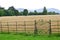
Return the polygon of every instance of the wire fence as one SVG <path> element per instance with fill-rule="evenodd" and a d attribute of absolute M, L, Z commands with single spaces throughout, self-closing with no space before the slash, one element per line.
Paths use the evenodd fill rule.
<path fill-rule="evenodd" d="M 6 33 L 4 32 L 11 33 L 17 33 L 15 34 L 21 33 L 25 33 L 32 34 L 45 35 L 49 35 L 57 33 L 59 34 L 60 32 L 60 21 L 58 19 L 57 21 L 55 20 L 56 21 L 52 20 L 47 21 L 41 20 L 37 21 L 35 20 L 33 21 L 15 21 L 7 22 L 9 21 L 5 22 L 0 22 L 0 33 Z"/>

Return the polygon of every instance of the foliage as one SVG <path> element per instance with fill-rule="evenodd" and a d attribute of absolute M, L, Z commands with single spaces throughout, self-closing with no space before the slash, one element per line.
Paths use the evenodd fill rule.
<path fill-rule="evenodd" d="M 52 12 L 48 12 L 48 15 L 58 15 L 59 13 Z"/>
<path fill-rule="evenodd" d="M 4 8 L 0 7 L 0 16 L 5 16 L 6 13 Z"/>
<path fill-rule="evenodd" d="M 26 9 L 23 10 L 23 15 L 27 16 L 28 14 L 28 10 Z"/>
<path fill-rule="evenodd" d="M 0 16 L 19 16 L 26 15 L 24 16 L 31 15 L 58 15 L 60 13 L 52 12 L 47 12 L 46 6 L 45 8 L 44 6 L 43 12 L 37 12 L 35 9 L 34 12 L 29 12 L 27 11 L 29 10 L 25 9 L 21 12 L 20 12 L 17 10 L 12 6 L 7 9 L 2 8 L 4 7 L 0 7 Z"/>
<path fill-rule="evenodd" d="M 45 15 L 47 15 L 47 11 L 46 7 L 44 7 L 43 12 L 42 14 Z"/>
<path fill-rule="evenodd" d="M 12 6 L 8 8 L 8 13 L 11 15 L 9 16 L 14 16 L 17 15 L 15 16 L 19 15 L 18 9 L 17 11 L 13 6 Z"/>

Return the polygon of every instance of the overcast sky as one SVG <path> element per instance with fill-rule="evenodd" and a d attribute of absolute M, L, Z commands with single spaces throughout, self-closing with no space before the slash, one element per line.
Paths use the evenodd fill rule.
<path fill-rule="evenodd" d="M 60 0 L 0 0 L 0 6 L 5 8 L 6 9 L 11 6 L 14 6 L 16 8 L 20 8 L 33 9 L 39 9 L 44 7 L 45 5 L 47 9 L 48 8 L 55 8 L 60 10 Z"/>

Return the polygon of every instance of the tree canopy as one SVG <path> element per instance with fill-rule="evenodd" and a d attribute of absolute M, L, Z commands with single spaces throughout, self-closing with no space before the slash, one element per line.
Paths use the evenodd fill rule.
<path fill-rule="evenodd" d="M 47 15 L 47 10 L 45 6 L 43 10 L 43 15 Z"/>
<path fill-rule="evenodd" d="M 23 10 L 23 15 L 27 16 L 28 14 L 28 10 L 26 9 Z"/>
<path fill-rule="evenodd" d="M 47 12 L 47 11 L 46 7 L 43 8 L 43 12 L 37 12 L 35 9 L 34 12 L 28 12 L 28 9 L 25 9 L 21 12 L 20 12 L 12 6 L 7 9 L 2 8 L 4 7 L 0 7 L 0 16 L 20 16 L 25 15 L 23 16 L 32 15 L 56 15 L 60 13 L 52 12 Z"/>

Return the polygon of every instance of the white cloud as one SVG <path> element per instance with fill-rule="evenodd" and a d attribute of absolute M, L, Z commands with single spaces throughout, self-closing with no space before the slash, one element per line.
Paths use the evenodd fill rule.
<path fill-rule="evenodd" d="M 0 0 L 0 6 L 7 8 L 11 6 L 14 6 L 16 8 L 23 8 L 32 9 L 36 9 L 43 8 L 45 6 L 48 8 L 53 8 L 60 9 L 60 5 L 59 7 L 60 1 L 58 0 Z"/>
<path fill-rule="evenodd" d="M 7 8 L 11 6 L 12 6 L 14 1 L 12 0 L 0 0 L 0 6 Z"/>
<path fill-rule="evenodd" d="M 19 7 L 32 9 L 33 8 L 38 8 L 44 6 L 41 4 L 41 0 L 39 3 L 39 0 L 32 0 L 34 1 L 30 0 L 22 0 L 18 2 L 18 0 L 16 0 L 15 5 L 15 7 L 19 8 L 17 7 Z"/>

